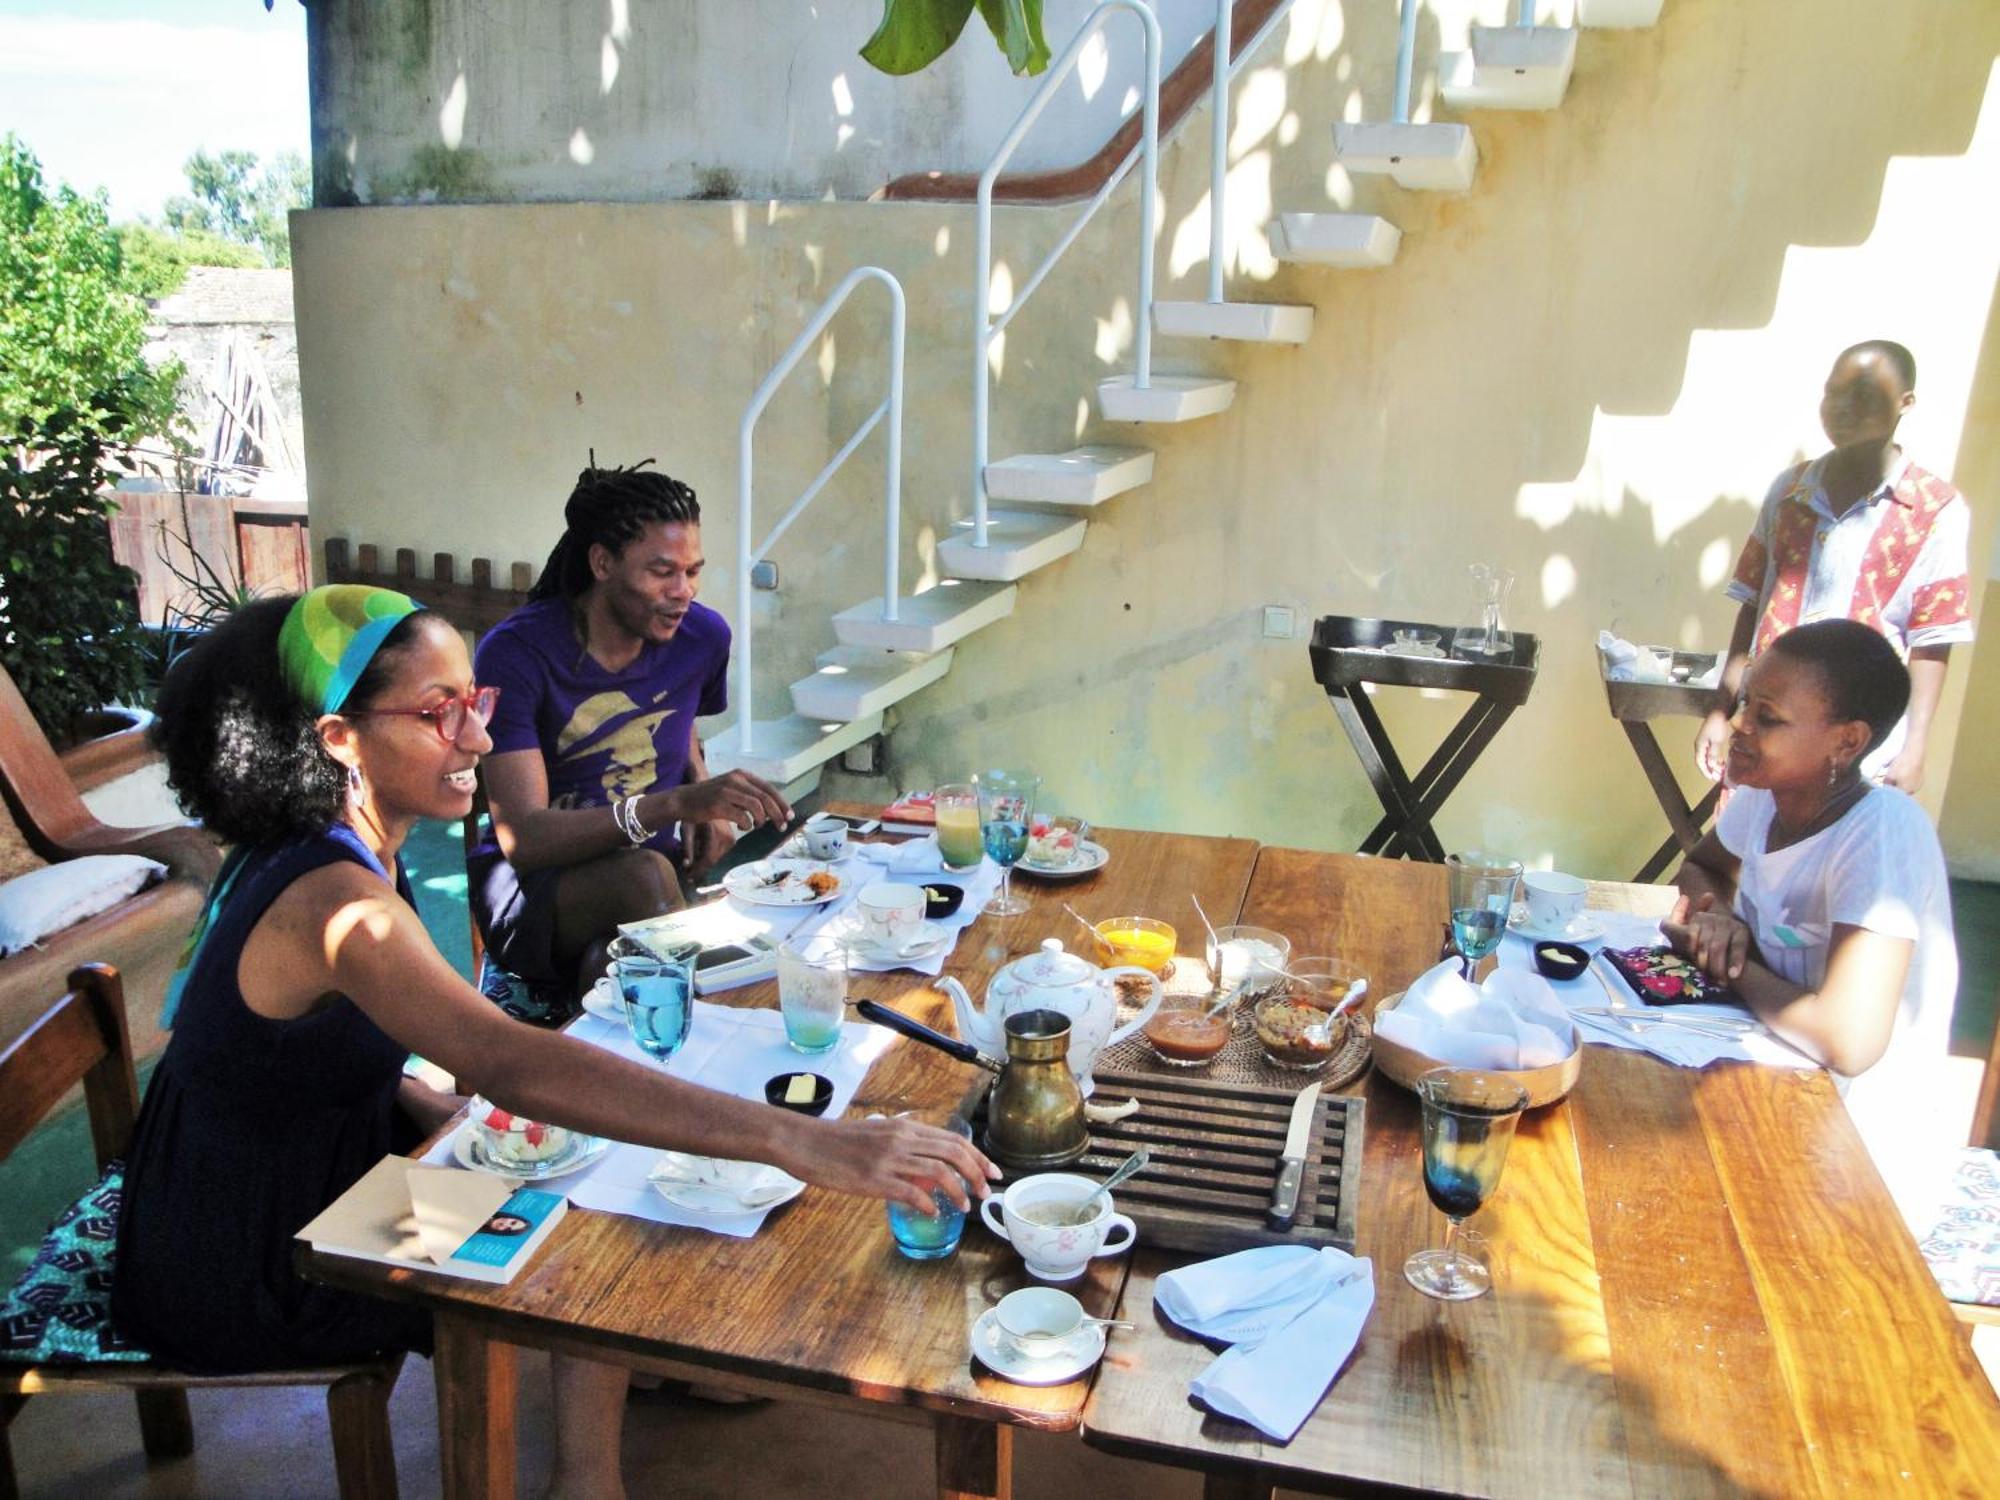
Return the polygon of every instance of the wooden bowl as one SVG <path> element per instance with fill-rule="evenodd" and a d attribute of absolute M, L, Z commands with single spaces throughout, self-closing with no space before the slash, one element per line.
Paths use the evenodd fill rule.
<path fill-rule="evenodd" d="M 1528 1093 L 1527 1108 L 1532 1109 L 1556 1102 L 1570 1093 L 1580 1073 L 1583 1046 L 1572 1025 L 1572 1035 L 1579 1045 L 1564 1061 L 1542 1067 L 1522 1070 L 1477 1069 L 1519 1084 Z M 1375 1067 L 1388 1079 L 1412 1091 L 1421 1075 L 1446 1064 L 1385 1037 L 1377 1028 L 1372 1040 Z M 1402 992 L 1384 998 L 1376 1007 L 1376 1017 L 1400 1004 Z"/>

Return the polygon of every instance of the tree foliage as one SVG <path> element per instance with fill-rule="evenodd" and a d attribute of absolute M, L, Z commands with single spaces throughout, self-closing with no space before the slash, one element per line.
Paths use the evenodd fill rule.
<path fill-rule="evenodd" d="M 268 266 L 283 267 L 291 265 L 287 213 L 310 203 L 311 170 L 299 152 L 280 152 L 260 171 L 256 152 L 229 149 L 215 154 L 198 149 L 183 165 L 191 193 L 168 198 L 162 213 L 167 228 L 196 244 L 205 236 L 258 250 Z"/>
<path fill-rule="evenodd" d="M 153 371 L 144 360 L 145 315 L 102 200 L 44 186 L 39 161 L 11 134 L 0 141 L 0 442 L 0 568 L 6 599 L 0 626 L 0 657 L 52 739 L 65 740 L 80 713 L 136 694 L 143 685 L 149 651 L 138 623 L 131 572 L 114 561 L 110 550 L 107 449 L 172 430 L 179 365 Z"/>
<path fill-rule="evenodd" d="M 930 65 L 956 42 L 974 10 L 978 10 L 1016 76 L 1040 74 L 1047 68 L 1051 55 L 1043 34 L 1043 0 L 885 0 L 883 21 L 859 54 L 882 72 L 898 76 L 914 73 Z"/>
<path fill-rule="evenodd" d="M 134 290 L 147 299 L 158 300 L 174 294 L 184 282 L 190 266 L 216 266 L 238 268 L 265 268 L 265 258 L 256 248 L 226 240 L 208 231 L 172 232 L 141 222 L 121 224 L 117 231 L 127 275 Z"/>

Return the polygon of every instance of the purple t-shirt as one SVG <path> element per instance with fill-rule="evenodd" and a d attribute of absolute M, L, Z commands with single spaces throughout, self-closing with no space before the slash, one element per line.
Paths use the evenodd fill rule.
<path fill-rule="evenodd" d="M 731 630 L 720 614 L 694 602 L 670 642 L 645 645 L 631 665 L 617 673 L 610 672 L 586 652 L 573 627 L 569 601 L 556 599 L 533 602 L 509 615 L 480 641 L 474 658 L 475 680 L 501 689 L 490 733 L 495 755 L 536 748 L 543 755 L 551 807 L 596 807 L 621 798 L 679 785 L 686 771 L 694 719 L 724 710 Z M 649 846 L 668 853 L 679 848 L 676 830 L 657 829 Z"/>

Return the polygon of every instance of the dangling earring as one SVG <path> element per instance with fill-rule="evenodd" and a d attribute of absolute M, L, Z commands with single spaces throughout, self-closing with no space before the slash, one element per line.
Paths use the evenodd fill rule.
<path fill-rule="evenodd" d="M 1827 783 L 1829 788 L 1836 786 L 1842 768 L 1836 757 L 1830 757 Z M 356 775 L 358 785 L 358 771 Z"/>
<path fill-rule="evenodd" d="M 363 790 L 363 779 L 361 771 L 356 766 L 349 769 L 348 782 L 351 794 L 358 796 Z"/>

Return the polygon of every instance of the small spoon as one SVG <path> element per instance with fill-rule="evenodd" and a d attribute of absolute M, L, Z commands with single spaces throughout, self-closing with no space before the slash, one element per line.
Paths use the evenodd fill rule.
<path fill-rule="evenodd" d="M 1146 1166 L 1150 1159 L 1149 1147 L 1142 1146 L 1125 1159 L 1096 1190 L 1083 1201 L 1083 1208 L 1094 1210 L 1093 1206 L 1099 1198 L 1106 1196 L 1110 1190 Z"/>
<path fill-rule="evenodd" d="M 1214 989 L 1219 990 L 1221 986 L 1221 943 L 1215 928 L 1208 918 L 1197 897 L 1190 893 L 1190 900 L 1209 936 L 1208 964 Z"/>
<path fill-rule="evenodd" d="M 1109 945 L 1104 938 L 1090 922 L 1075 911 L 1069 903 L 1063 902 L 1063 909 L 1081 926 L 1088 932 L 1099 950 L 1109 951 Z"/>

